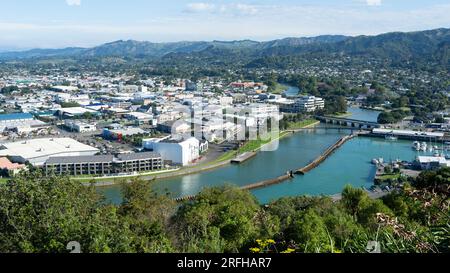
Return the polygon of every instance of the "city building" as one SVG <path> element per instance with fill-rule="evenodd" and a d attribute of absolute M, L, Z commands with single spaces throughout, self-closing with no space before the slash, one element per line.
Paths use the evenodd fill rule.
<path fill-rule="evenodd" d="M 72 131 L 80 133 L 85 133 L 98 131 L 95 124 L 90 124 L 83 122 L 72 120 L 65 120 L 65 126 L 71 131 Z"/>
<path fill-rule="evenodd" d="M 417 168 L 423 170 L 433 170 L 438 169 L 442 167 L 449 167 L 450 165 L 450 161 L 443 157 L 437 156 L 439 157 L 433 156 L 418 156 L 415 161 L 414 163 Z"/>
<path fill-rule="evenodd" d="M 181 134 L 189 132 L 191 129 L 191 125 L 184 121 L 178 120 L 176 121 L 171 121 L 163 123 L 159 123 L 157 126 L 157 130 L 164 133 L 171 134 Z"/>
<path fill-rule="evenodd" d="M 14 132 L 20 134 L 28 133 L 39 130 L 48 128 L 49 126 L 48 124 L 39 120 L 34 119 L 33 115 L 26 113 L 17 113 L 13 114 L 6 114 L 0 115 L 0 133 L 7 131 Z"/>
<path fill-rule="evenodd" d="M 281 101 L 278 104 L 280 108 L 280 111 L 290 113 L 295 113 L 306 112 L 308 113 L 323 109 L 325 108 L 325 101 L 321 98 L 316 97 L 312 96 L 302 96 L 294 100 L 285 100 Z"/>
<path fill-rule="evenodd" d="M 55 157 L 48 159 L 45 163 L 44 167 L 47 174 L 69 175 L 76 176 L 84 175 L 105 176 L 116 174 L 131 174 L 161 170 L 163 167 L 162 157 L 158 154 L 153 152 L 145 152 L 143 153 L 139 153 L 121 154 L 116 157 L 112 155 L 83 156 L 71 157 Z"/>
<path fill-rule="evenodd" d="M 200 141 L 192 137 L 193 138 L 183 139 L 164 138 L 160 139 L 151 139 L 143 140 L 143 148 L 147 150 L 151 150 L 161 155 L 164 160 L 170 162 L 174 164 L 185 166 L 197 160 L 200 156 Z"/>
<path fill-rule="evenodd" d="M 21 171 L 25 169 L 26 169 L 26 165 L 23 164 L 13 163 L 6 157 L 0 157 L 0 170 L 2 170 L 7 173 L 8 176 L 13 176 L 17 174 Z"/>
<path fill-rule="evenodd" d="M 131 137 L 137 135 L 145 135 L 147 132 L 140 128 L 136 127 L 126 127 L 124 128 L 110 129 L 106 128 L 104 129 L 102 134 L 105 139 L 117 140 L 121 141 L 124 137 Z"/>
<path fill-rule="evenodd" d="M 100 113 L 96 111 L 81 107 L 72 107 L 68 108 L 63 108 L 58 110 L 58 114 L 61 118 L 68 119 L 79 118 L 89 113 L 90 114 L 94 116 L 100 115 Z"/>
<path fill-rule="evenodd" d="M 0 145 L 0 157 L 9 157 L 12 162 L 23 164 L 27 162 L 35 166 L 42 166 L 49 158 L 54 157 L 88 156 L 92 156 L 98 153 L 99 149 L 84 144 L 70 138 L 43 138 L 41 139 L 33 139 L 20 141 L 16 142 L 4 143 Z"/>
<path fill-rule="evenodd" d="M 136 125 L 148 124 L 152 125 L 156 125 L 158 120 L 154 119 L 153 115 L 145 113 L 139 112 L 132 112 L 125 114 L 125 116 L 128 120 L 134 121 Z"/>

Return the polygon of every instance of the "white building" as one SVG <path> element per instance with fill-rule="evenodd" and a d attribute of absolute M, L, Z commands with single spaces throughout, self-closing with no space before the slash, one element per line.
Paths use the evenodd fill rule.
<path fill-rule="evenodd" d="M 132 112 L 125 114 L 125 116 L 126 118 L 135 122 L 138 124 L 146 124 L 144 123 L 155 125 L 157 124 L 157 119 L 154 118 L 153 115 L 145 113 L 139 112 Z"/>
<path fill-rule="evenodd" d="M 304 96 L 297 99 L 294 106 L 300 112 L 313 112 L 317 110 L 324 109 L 325 105 L 324 99 L 312 96 Z"/>
<path fill-rule="evenodd" d="M 70 138 L 45 138 L 41 139 L 34 139 L 1 144 L 0 149 L 0 157 L 7 156 L 12 159 L 13 162 L 20 163 L 24 163 L 28 162 L 35 166 L 42 166 L 49 158 L 54 157 L 83 156 L 89 156 L 97 154 L 99 151 L 98 149 L 82 143 Z"/>
<path fill-rule="evenodd" d="M 450 161 L 445 158 L 446 157 L 426 156 L 418 156 L 415 162 L 417 166 L 418 167 L 423 170 L 431 170 L 443 167 L 449 167 L 450 165 Z"/>
<path fill-rule="evenodd" d="M 79 133 L 95 132 L 97 129 L 95 124 L 88 124 L 88 123 L 71 120 L 66 120 L 65 122 L 65 126 L 71 130 Z"/>
<path fill-rule="evenodd" d="M 193 137 L 186 139 L 179 139 L 181 140 L 165 138 L 161 139 L 151 139 L 143 140 L 143 148 L 153 151 L 160 154 L 165 161 L 170 161 L 175 164 L 185 166 L 191 163 L 200 157 L 200 141 Z"/>

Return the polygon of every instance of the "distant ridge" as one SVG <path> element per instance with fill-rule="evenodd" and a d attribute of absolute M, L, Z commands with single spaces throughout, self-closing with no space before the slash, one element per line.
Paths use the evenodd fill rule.
<path fill-rule="evenodd" d="M 352 37 L 340 35 L 325 35 L 314 37 L 290 37 L 271 41 L 261 42 L 249 40 L 221 41 L 186 41 L 167 43 L 154 43 L 146 41 L 120 40 L 89 48 L 70 47 L 62 49 L 35 49 L 19 52 L 6 52 L 0 53 L 0 60 L 40 59 L 51 58 L 93 58 L 112 57 L 135 58 L 160 58 L 167 57 L 174 58 L 192 55 L 199 57 L 204 56 L 211 57 L 215 56 L 241 54 L 238 56 L 250 56 L 254 58 L 261 58 L 265 56 L 274 56 L 308 54 L 339 54 L 373 56 L 384 58 L 406 59 L 411 58 L 441 58 L 443 62 L 448 62 L 450 43 L 450 29 L 442 28 L 433 30 L 410 32 L 395 32 L 372 36 L 360 36 Z"/>

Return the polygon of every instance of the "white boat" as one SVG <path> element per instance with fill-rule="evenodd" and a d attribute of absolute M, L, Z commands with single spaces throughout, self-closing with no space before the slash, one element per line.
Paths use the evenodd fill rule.
<path fill-rule="evenodd" d="M 372 159 L 372 164 L 377 165 L 379 164 L 379 161 L 376 159 Z"/>
<path fill-rule="evenodd" d="M 385 138 L 387 140 L 394 141 L 399 139 L 395 136 L 393 135 L 386 135 Z"/>
<path fill-rule="evenodd" d="M 413 143 L 413 147 L 416 151 L 420 151 L 421 145 L 418 141 L 416 141 Z"/>
<path fill-rule="evenodd" d="M 427 150 L 427 143 L 426 142 L 422 142 L 420 146 L 420 150 L 426 152 Z"/>

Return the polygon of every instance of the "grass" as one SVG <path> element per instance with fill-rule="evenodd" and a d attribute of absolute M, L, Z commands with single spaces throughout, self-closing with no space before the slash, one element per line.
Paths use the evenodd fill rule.
<path fill-rule="evenodd" d="M 286 129 L 290 130 L 297 129 L 301 129 L 308 126 L 312 125 L 318 122 L 316 119 L 308 119 L 303 121 L 297 122 L 289 122 L 288 124 L 288 128 Z"/>
<path fill-rule="evenodd" d="M 335 117 L 340 118 L 348 117 L 352 115 L 352 113 L 348 112 L 344 112 L 346 113 L 337 113 L 331 116 Z"/>
<path fill-rule="evenodd" d="M 380 181 L 393 180 L 399 179 L 401 176 L 401 174 L 397 173 L 399 174 L 385 174 L 376 178 L 380 180 Z"/>

